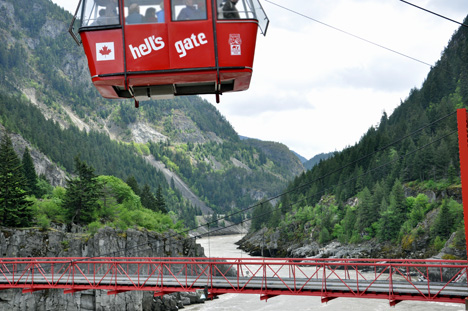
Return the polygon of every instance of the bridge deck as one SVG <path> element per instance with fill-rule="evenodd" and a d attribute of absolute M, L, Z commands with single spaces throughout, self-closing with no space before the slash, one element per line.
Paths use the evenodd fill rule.
<path fill-rule="evenodd" d="M 389 299 L 391 304 L 404 300 L 437 301 L 463 303 L 468 296 L 467 271 L 468 265 L 466 261 L 443 261 L 417 260 L 407 261 L 364 259 L 329 260 L 321 259 L 281 259 L 179 258 L 64 258 L 16 259 L 0 259 L 0 289 L 19 288 L 26 292 L 47 289 L 62 289 L 68 292 L 92 289 L 106 290 L 113 294 L 125 291 L 151 291 L 161 294 L 182 291 L 194 291 L 198 289 L 207 289 L 211 295 L 234 293 L 259 294 L 263 300 L 279 295 L 321 296 L 323 302 L 338 297 L 372 298 Z"/>

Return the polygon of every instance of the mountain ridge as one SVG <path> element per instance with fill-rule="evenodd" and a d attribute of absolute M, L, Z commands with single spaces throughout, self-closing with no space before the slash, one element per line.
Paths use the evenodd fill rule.
<path fill-rule="evenodd" d="M 413 88 L 406 99 L 389 116 L 384 112 L 378 125 L 370 127 L 357 143 L 320 162 L 290 183 L 275 206 L 262 205 L 255 208 L 252 214 L 267 215 L 252 223 L 251 235 L 240 244 L 243 248 L 257 254 L 265 243 L 271 256 L 353 257 L 358 256 L 380 258 L 426 258 L 437 256 L 447 259 L 466 259 L 466 242 L 463 219 L 463 208 L 459 195 L 461 187 L 456 113 L 459 108 L 468 108 L 468 28 L 460 27 L 450 39 L 440 58 L 428 74 L 421 88 Z M 338 249 L 328 252 L 321 251 L 339 244 L 358 249 L 363 246 L 372 246 L 370 252 L 351 252 Z"/>
<path fill-rule="evenodd" d="M 86 59 L 81 47 L 77 46 L 66 31 L 72 15 L 47 0 L 35 1 L 31 11 L 22 9 L 28 6 L 27 0 L 0 0 L 0 13 L 7 17 L 0 22 L 0 39 L 8 44 L 0 46 L 0 88 L 1 100 L 16 103 L 1 111 L 0 118 L 8 132 L 20 135 L 34 151 L 39 151 L 59 166 L 65 176 L 73 173 L 73 156 L 80 154 L 82 160 L 93 166 L 99 174 L 114 175 L 124 180 L 134 174 L 140 184 L 148 184 L 154 192 L 160 185 L 168 202 L 180 202 L 186 193 L 189 197 L 198 197 L 197 204 L 192 201 L 186 205 L 194 204 L 206 212 L 213 210 L 224 213 L 234 209 L 242 209 L 265 197 L 275 195 L 291 180 L 305 169 L 298 160 L 275 153 L 291 154 L 287 147 L 271 150 L 243 143 L 229 123 L 214 106 L 197 96 L 177 97 L 172 100 L 145 101 L 136 109 L 131 101 L 102 99 L 94 88 L 90 80 Z M 167 177 L 145 161 L 150 157 L 168 172 L 177 175 L 177 182 Z M 32 107 L 39 110 L 44 119 L 37 114 Z M 190 188 L 191 194 L 184 192 L 182 188 Z"/>

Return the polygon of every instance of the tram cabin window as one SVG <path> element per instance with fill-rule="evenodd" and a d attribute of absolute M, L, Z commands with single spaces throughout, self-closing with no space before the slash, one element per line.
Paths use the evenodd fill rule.
<path fill-rule="evenodd" d="M 156 4 L 156 1 L 127 1 L 125 8 L 125 23 L 129 25 L 130 24 L 135 24 L 158 23 L 164 23 L 164 5 L 162 1 L 158 4 Z"/>
<path fill-rule="evenodd" d="M 182 0 L 184 1 L 176 0 L 171 0 L 172 14 L 172 20 L 175 21 L 200 20 L 206 20 L 207 18 L 206 4 L 206 0 Z"/>
<path fill-rule="evenodd" d="M 116 25 L 120 24 L 118 0 L 84 0 L 83 6 L 84 6 L 81 27 L 96 26 L 107 26 Z"/>
<path fill-rule="evenodd" d="M 255 10 L 250 3 L 250 1 L 242 0 L 217 0 L 218 15 L 218 19 L 256 19 Z"/>

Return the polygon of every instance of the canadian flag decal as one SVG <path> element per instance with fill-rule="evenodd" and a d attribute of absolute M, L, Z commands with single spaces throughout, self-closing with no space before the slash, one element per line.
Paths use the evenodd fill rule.
<path fill-rule="evenodd" d="M 101 43 L 96 43 L 96 60 L 98 61 L 102 61 L 115 60 L 114 43 L 115 42 L 105 42 Z"/>

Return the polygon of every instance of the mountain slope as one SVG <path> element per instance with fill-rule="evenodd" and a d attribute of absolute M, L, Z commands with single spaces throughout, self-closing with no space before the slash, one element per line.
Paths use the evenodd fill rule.
<path fill-rule="evenodd" d="M 456 109 L 468 106 L 468 29 L 462 26 L 453 36 L 438 62 L 429 73 L 421 88 L 411 90 L 409 96 L 389 117 L 384 113 L 378 126 L 370 128 L 357 144 L 340 152 L 335 152 L 333 157 L 322 161 L 290 184 L 278 205 L 271 208 L 270 217 L 263 217 L 258 227 L 267 226 L 252 240 L 246 242 L 244 247 L 258 249 L 259 237 L 264 235 L 272 254 L 283 256 L 331 256 L 320 251 L 327 243 L 350 244 L 366 243 L 372 245 L 373 253 L 341 253 L 341 256 L 417 257 L 429 257 L 437 254 L 447 241 L 446 249 L 452 250 L 447 258 L 466 258 L 464 247 L 465 241 L 460 189 Z"/>
<path fill-rule="evenodd" d="M 334 153 L 332 152 L 328 153 L 321 153 L 315 156 L 304 163 L 304 167 L 309 170 L 311 169 L 320 162 L 320 161 L 325 160 L 333 156 Z"/>
<path fill-rule="evenodd" d="M 140 185 L 148 184 L 154 193 L 160 185 L 170 208 L 180 214 L 193 207 L 208 213 L 212 210 L 223 212 L 243 208 L 263 198 L 276 194 L 303 169 L 296 159 L 291 158 L 289 150 L 282 148 L 265 153 L 262 149 L 240 141 L 233 128 L 214 106 L 197 96 L 181 97 L 171 100 L 149 101 L 142 103 L 139 109 L 134 108 L 133 102 L 118 100 L 110 101 L 99 96 L 91 83 L 84 53 L 69 36 L 67 30 L 71 15 L 48 0 L 37 0 L 31 5 L 29 0 L 0 0 L 0 41 L 7 43 L 0 45 L 0 122 L 9 132 L 19 134 L 35 152 L 40 152 L 62 168 L 69 175 L 73 170 L 73 160 L 76 155 L 95 168 L 97 174 L 113 175 L 125 180 L 133 175 Z M 150 165 L 145 159 L 152 159 L 151 163 L 166 166 L 166 176 L 154 165 Z M 176 178 L 167 178 L 171 172 Z M 184 197 L 192 197 L 189 202 Z"/>

